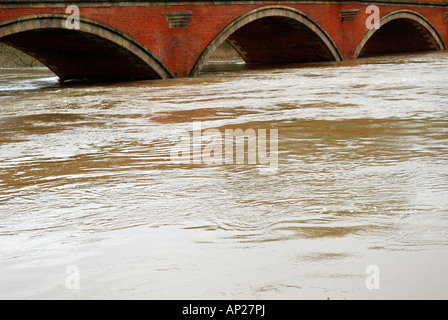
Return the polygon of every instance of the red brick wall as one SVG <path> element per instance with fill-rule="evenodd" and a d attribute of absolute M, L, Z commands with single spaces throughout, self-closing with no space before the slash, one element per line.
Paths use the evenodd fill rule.
<path fill-rule="evenodd" d="M 239 16 L 263 5 L 250 3 L 252 4 L 206 5 L 174 5 L 152 6 L 135 6 L 85 7 L 80 5 L 80 16 L 103 23 L 117 29 L 138 41 L 159 57 L 174 74 L 180 76 L 187 76 L 202 52 L 217 34 L 227 25 Z M 349 4 L 300 3 L 296 4 L 284 4 L 305 13 L 317 22 L 330 36 L 345 59 L 351 59 L 355 49 L 367 30 L 365 24 L 366 19 L 370 14 L 365 13 L 366 5 L 356 4 Z M 444 12 L 448 10 L 443 7 L 405 6 L 384 5 L 380 7 L 381 16 L 394 11 L 403 9 L 415 11 L 421 14 L 433 24 L 440 34 L 445 43 L 448 43 L 447 24 L 444 19 Z M 27 15 L 52 13 L 57 14 L 65 14 L 65 8 L 22 8 L 18 6 L 15 8 L 2 6 L 0 10 L 0 21 L 16 18 Z M 174 28 L 170 29 L 165 15 L 167 11 L 193 11 L 192 16 L 187 28 Z M 339 9 L 360 9 L 354 21 L 350 22 L 340 22 Z M 432 0 L 432 2 L 446 2 L 443 0 Z"/>

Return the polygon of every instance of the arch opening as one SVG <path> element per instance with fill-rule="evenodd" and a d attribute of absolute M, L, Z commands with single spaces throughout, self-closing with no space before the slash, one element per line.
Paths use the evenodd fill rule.
<path fill-rule="evenodd" d="M 51 16 L 41 15 L 21 19 L 0 24 L 0 41 L 25 53 L 39 61 L 57 75 L 62 81 L 75 80 L 90 80 L 113 81 L 140 80 L 168 78 L 172 76 L 168 69 L 152 54 L 142 46 L 130 38 L 116 30 L 96 22 L 81 18 L 79 29 L 71 29 L 66 27 L 67 16 Z"/>
<path fill-rule="evenodd" d="M 311 29 L 300 22 L 286 17 L 268 17 L 259 19 L 248 24 L 234 32 L 227 40 L 247 63 L 284 63 L 307 62 L 334 61 L 330 51 L 324 43 Z M 253 35 L 261 35 L 255 37 Z"/>
<path fill-rule="evenodd" d="M 247 64 L 279 64 L 336 61 L 342 60 L 340 53 L 327 33 L 313 20 L 301 12 L 289 7 L 263 7 L 252 11 L 235 20 L 220 32 L 204 51 L 189 75 L 194 76 L 198 74 L 204 64 L 212 54 L 223 42 L 227 41 Z"/>
<path fill-rule="evenodd" d="M 437 31 L 425 18 L 418 14 L 413 12 L 396 12 L 383 17 L 380 21 L 380 29 L 372 29 L 367 32 L 355 51 L 354 58 L 368 57 L 399 53 L 403 53 L 424 52 L 445 50 L 446 47 Z"/>

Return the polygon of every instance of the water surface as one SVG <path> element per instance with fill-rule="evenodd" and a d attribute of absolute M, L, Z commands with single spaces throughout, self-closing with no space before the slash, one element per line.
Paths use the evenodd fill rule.
<path fill-rule="evenodd" d="M 241 64 L 213 63 L 197 78 L 110 84 L 59 84 L 57 78 L 46 70 L 0 69 L 0 298 L 7 299 L 326 299 L 448 299 L 448 116 L 447 101 L 448 56 L 445 52 L 372 58 L 346 62 L 262 68 L 248 68 Z M 193 130 L 199 122 L 203 130 L 213 128 L 221 132 L 228 128 L 278 130 L 278 170 L 270 171 L 258 164 L 175 164 L 170 156 L 181 132 Z M 66 286 L 68 266 L 77 266 L 80 272 L 80 288 L 71 290 Z M 378 266 L 380 289 L 368 289 L 366 267 Z"/>

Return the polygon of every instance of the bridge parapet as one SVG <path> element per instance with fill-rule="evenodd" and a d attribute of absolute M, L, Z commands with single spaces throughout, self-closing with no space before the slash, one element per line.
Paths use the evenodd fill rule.
<path fill-rule="evenodd" d="M 39 4 L 44 5 L 54 5 L 63 6 L 66 4 L 78 4 L 84 6 L 94 5 L 99 6 L 149 6 L 172 5 L 224 5 L 247 4 L 276 4 L 280 3 L 287 4 L 299 4 L 312 3 L 316 4 L 323 3 L 346 5 L 347 4 L 378 5 L 390 5 L 413 6 L 423 6 L 444 7 L 448 7 L 448 0 L 354 0 L 350 1 L 344 0 L 293 0 L 279 1 L 257 0 L 219 0 L 217 1 L 211 0 L 129 0 L 125 1 L 121 0 L 0 0 L 0 4 L 4 5 L 8 4 L 12 5 L 16 4 L 35 5 Z"/>

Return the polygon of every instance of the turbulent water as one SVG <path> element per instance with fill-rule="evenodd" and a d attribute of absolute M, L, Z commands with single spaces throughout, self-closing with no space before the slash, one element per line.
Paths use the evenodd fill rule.
<path fill-rule="evenodd" d="M 44 69 L 0 71 L 0 299 L 440 299 L 448 299 L 448 81 L 448 53 L 430 53 L 381 57 L 345 62 L 248 69 L 240 63 L 214 62 L 197 78 L 111 84 L 85 83 L 61 85 L 55 76 Z M 223 137 L 226 129 L 278 132 L 278 153 L 266 146 L 278 162 L 275 167 L 257 162 L 231 163 L 175 162 L 172 155 L 182 149 L 179 135 L 210 130 Z"/>

